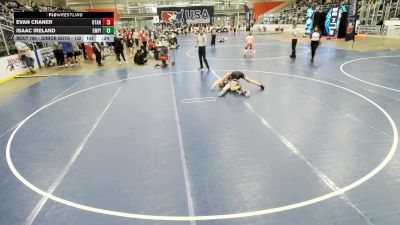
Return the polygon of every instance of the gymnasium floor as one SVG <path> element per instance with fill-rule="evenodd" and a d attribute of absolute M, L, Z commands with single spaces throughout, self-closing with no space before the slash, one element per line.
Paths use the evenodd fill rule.
<path fill-rule="evenodd" d="M 256 53 L 252 59 L 243 60 L 243 36 L 228 36 L 228 41 L 214 48 L 208 47 L 207 54 L 212 71 L 198 71 L 199 64 L 192 37 L 180 37 L 181 48 L 176 51 L 176 65 L 163 69 L 153 69 L 154 61 L 143 67 L 117 67 L 74 75 L 52 76 L 0 100 L 0 225 L 170 225 L 174 224 L 207 225 L 372 225 L 400 225 L 400 162 L 397 127 L 400 122 L 400 50 L 388 50 L 365 52 L 341 50 L 324 44 L 318 49 L 315 63 L 311 65 L 308 43 L 299 43 L 297 60 L 289 59 L 290 43 L 267 36 L 256 36 Z M 249 99 L 229 93 L 224 97 L 217 97 L 217 91 L 210 91 L 209 87 L 217 78 L 230 70 L 240 70 L 267 86 L 263 92 L 253 85 L 240 81 L 251 93 Z"/>

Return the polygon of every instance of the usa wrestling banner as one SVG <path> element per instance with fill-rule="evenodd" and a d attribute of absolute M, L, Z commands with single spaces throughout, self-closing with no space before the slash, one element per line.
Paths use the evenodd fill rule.
<path fill-rule="evenodd" d="M 193 24 L 206 23 L 204 24 L 212 23 L 212 19 L 214 16 L 214 6 L 194 6 L 192 7 L 167 7 L 157 8 L 157 13 L 160 19 L 160 22 L 164 23 L 168 23 L 178 27 L 184 24 Z"/>
<path fill-rule="evenodd" d="M 357 2 L 357 0 L 349 0 L 348 5 L 348 12 L 347 25 L 346 32 L 345 41 L 348 41 L 353 40 L 354 41 L 356 21 Z"/>

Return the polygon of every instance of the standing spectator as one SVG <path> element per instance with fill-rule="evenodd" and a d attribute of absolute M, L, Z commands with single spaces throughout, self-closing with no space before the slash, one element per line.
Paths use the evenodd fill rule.
<path fill-rule="evenodd" d="M 63 42 L 62 45 L 63 53 L 66 54 L 66 60 L 65 67 L 71 66 L 72 67 L 74 66 L 72 58 L 73 56 L 73 50 L 72 43 L 70 42 Z"/>
<path fill-rule="evenodd" d="M 314 31 L 311 36 L 311 52 L 312 56 L 311 61 L 313 64 L 315 55 L 316 50 L 318 47 L 320 43 L 320 41 L 321 35 L 319 31 L 318 27 L 317 25 L 314 29 Z"/>
<path fill-rule="evenodd" d="M 131 56 L 129 57 L 133 57 L 133 43 L 134 45 L 133 33 L 129 31 L 127 31 L 126 36 L 126 43 L 128 50 L 128 54 Z"/>
<path fill-rule="evenodd" d="M 34 60 L 31 56 L 31 49 L 24 43 L 20 42 L 16 42 L 15 45 L 19 54 L 20 58 L 20 60 L 24 62 L 31 73 L 35 73 L 34 66 Z"/>
<path fill-rule="evenodd" d="M 122 41 L 118 36 L 115 36 L 114 41 L 114 52 L 115 52 L 118 63 L 121 64 L 121 61 L 120 56 L 122 56 L 122 60 L 123 59 L 125 63 L 128 63 L 125 58 L 124 53 L 124 49 Z"/>
<path fill-rule="evenodd" d="M 87 56 L 85 46 L 85 44 L 83 43 L 80 44 L 80 49 L 81 49 L 85 60 L 87 60 Z"/>
<path fill-rule="evenodd" d="M 211 45 L 215 45 L 216 38 L 217 34 L 216 29 L 214 26 L 211 31 L 211 38 L 212 36 L 211 41 Z"/>
<path fill-rule="evenodd" d="M 147 39 L 145 30 L 142 30 L 139 37 L 141 45 L 141 47 L 145 52 L 145 53 L 147 52 L 146 48 L 147 50 Z"/>
<path fill-rule="evenodd" d="M 97 42 L 93 42 L 92 44 L 93 50 L 95 54 L 96 58 L 96 63 L 97 61 L 98 66 L 104 66 L 101 62 L 102 57 L 101 54 L 101 45 Z"/>
<path fill-rule="evenodd" d="M 64 65 L 64 59 L 62 50 L 62 46 L 59 45 L 61 44 L 57 42 L 53 42 L 51 46 L 53 50 L 54 55 L 56 59 L 58 67 L 63 67 Z"/>
<path fill-rule="evenodd" d="M 73 43 L 72 46 L 73 48 L 74 62 L 76 65 L 80 64 L 80 60 L 79 56 L 82 54 L 78 44 L 77 43 Z"/>
<path fill-rule="evenodd" d="M 133 35 L 134 41 L 137 47 L 139 46 L 139 32 L 137 30 L 133 29 Z"/>
<path fill-rule="evenodd" d="M 290 58 L 296 58 L 296 47 L 298 39 L 298 34 L 299 32 L 297 28 L 297 24 L 295 23 L 293 24 L 292 35 L 292 45 L 291 43 L 292 51 L 292 55 L 291 53 Z"/>
<path fill-rule="evenodd" d="M 155 35 L 154 30 L 152 30 L 150 31 L 150 35 L 149 35 L 151 40 L 154 40 L 155 39 Z"/>
<path fill-rule="evenodd" d="M 210 68 L 207 61 L 206 56 L 206 49 L 205 47 L 207 42 L 207 38 L 203 31 L 203 29 L 200 29 L 197 37 L 197 41 L 198 53 L 200 62 L 200 66 L 199 70 L 202 69 L 203 69 L 203 59 L 205 63 L 208 70 L 210 71 Z"/>

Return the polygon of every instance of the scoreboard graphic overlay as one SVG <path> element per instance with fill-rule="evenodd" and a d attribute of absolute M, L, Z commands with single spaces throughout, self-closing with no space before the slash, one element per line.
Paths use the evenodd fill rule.
<path fill-rule="evenodd" d="M 114 12 L 14 12 L 14 41 L 25 42 L 107 42 L 113 42 L 114 38 Z"/>

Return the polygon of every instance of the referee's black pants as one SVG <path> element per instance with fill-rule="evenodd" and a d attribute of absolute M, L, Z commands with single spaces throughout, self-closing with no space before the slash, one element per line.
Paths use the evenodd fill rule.
<path fill-rule="evenodd" d="M 215 45 L 216 37 L 216 35 L 210 35 L 212 36 L 211 41 L 211 45 Z"/>
<path fill-rule="evenodd" d="M 319 45 L 319 41 L 311 41 L 311 50 L 312 60 L 314 59 L 316 50 L 317 49 Z"/>
<path fill-rule="evenodd" d="M 296 56 L 296 51 L 297 39 L 292 39 L 292 43 L 291 48 L 292 46 L 292 52 L 291 57 L 295 58 Z"/>
<path fill-rule="evenodd" d="M 203 68 L 203 59 L 205 64 L 208 69 L 209 67 L 206 57 L 206 51 L 205 46 L 199 46 L 198 48 L 198 52 L 200 63 L 200 68 Z"/>

